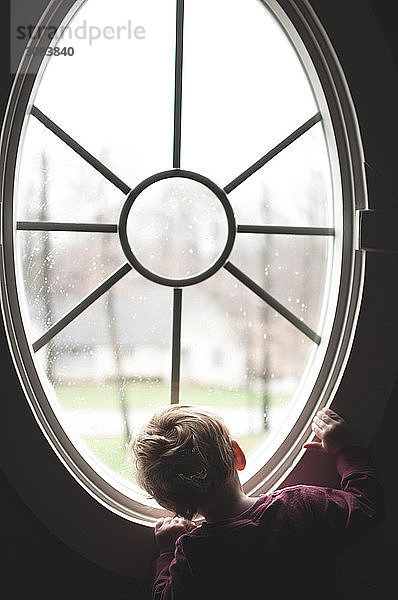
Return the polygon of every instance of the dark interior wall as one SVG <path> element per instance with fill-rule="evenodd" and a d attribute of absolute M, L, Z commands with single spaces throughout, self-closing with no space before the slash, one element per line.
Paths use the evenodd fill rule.
<path fill-rule="evenodd" d="M 0 532 L 1 572 L 0 595 L 4 598 L 18 600 L 28 598 L 32 600 L 139 600 L 149 599 L 150 595 L 147 586 L 143 583 L 115 574 L 96 565 L 71 550 L 46 528 L 26 506 L 0 472 Z"/>
<path fill-rule="evenodd" d="M 17 599 L 28 597 L 33 600 L 62 599 L 72 600 L 107 599 L 115 600 L 148 598 L 148 590 L 139 582 L 114 574 L 90 562 L 71 550 L 51 533 L 23 503 L 4 476 L 0 474 L 0 482 L 1 580 L 5 598 Z M 398 379 L 383 419 L 371 444 L 371 451 L 386 493 L 387 516 L 383 525 L 366 544 L 349 549 L 339 561 L 341 585 L 347 596 L 361 592 L 362 597 L 377 598 L 394 597 L 398 584 L 398 466 L 398 437 L 396 431 L 398 420 Z M 395 3 L 388 0 L 373 0 L 371 4 L 398 64 L 398 57 L 396 37 L 396 19 L 393 7 Z M 3 402 L 12 402 L 13 392 L 19 384 L 8 351 L 3 330 L 0 330 L 0 351 L 2 362 Z M 5 59 L 8 51 L 6 2 L 1 4 L 2 22 L 5 29 L 2 36 L 2 54 Z M 6 61 L 1 80 L 2 92 L 10 86 Z M 325 564 L 325 585 L 327 585 L 328 570 Z M 313 590 L 314 595 L 322 594 L 320 590 Z M 361 18 L 358 14 L 358 27 Z"/>
<path fill-rule="evenodd" d="M 380 599 L 396 597 L 398 592 L 398 440 L 396 428 L 398 421 L 398 364 L 396 378 L 386 410 L 370 445 L 371 454 L 385 492 L 386 506 L 386 517 L 384 523 L 368 542 L 348 549 L 338 562 L 340 586 L 342 596 Z M 398 155 L 398 131 L 386 131 L 381 124 L 380 114 L 396 111 L 396 107 L 384 89 L 366 75 L 378 49 L 370 38 L 363 51 L 362 74 L 346 72 L 350 85 L 354 86 L 352 90 L 361 125 L 361 115 L 365 118 L 368 126 L 364 132 L 365 160 L 372 165 L 372 171 L 367 168 L 371 208 L 390 208 L 398 212 L 398 194 L 396 182 L 396 174 Z M 356 19 L 351 18 L 350 23 L 356 22 L 361 27 L 361 9 L 366 10 L 368 5 L 375 16 L 396 67 L 395 77 L 398 77 L 398 39 L 397 35 L 398 13 L 398 3 L 390 0 L 369 0 L 365 2 L 350 0 L 341 5 L 341 11 L 335 11 L 335 3 L 311 0 L 315 9 L 322 5 L 322 11 L 317 11 L 322 21 L 322 12 L 332 27 L 341 29 L 345 35 L 339 37 L 340 44 L 350 46 L 350 28 L 342 23 L 346 11 L 356 13 Z M 384 298 L 378 288 L 372 290 L 373 311 L 361 318 L 373 318 L 374 325 L 367 341 L 369 350 L 367 360 L 361 364 L 363 369 L 372 369 L 372 358 L 383 340 L 377 335 L 377 311 L 383 311 Z M 372 270 L 387 269 L 393 278 L 389 292 L 396 298 L 398 290 L 398 255 L 383 256 L 374 254 L 369 257 Z M 359 79 L 368 81 L 362 88 L 367 90 L 368 96 L 364 102 L 355 91 L 355 83 Z M 373 112 L 366 112 L 369 106 L 374 107 Z M 382 390 L 385 382 L 381 381 L 379 386 Z M 374 188 L 375 176 L 379 180 Z M 358 392 L 362 387 L 358 381 Z"/>
<path fill-rule="evenodd" d="M 359 546 L 349 548 L 341 558 L 339 562 L 340 574 L 342 581 L 347 583 L 347 589 L 357 593 L 362 593 L 362 597 L 380 599 L 396 597 L 398 590 L 398 465 L 398 439 L 396 428 L 398 421 L 398 380 L 397 378 L 390 401 L 379 428 L 370 446 L 371 455 L 384 488 L 386 501 L 386 517 L 384 522 L 368 542 Z"/>

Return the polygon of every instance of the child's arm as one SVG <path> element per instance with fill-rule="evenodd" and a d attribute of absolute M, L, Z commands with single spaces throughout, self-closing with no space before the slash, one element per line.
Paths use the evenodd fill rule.
<path fill-rule="evenodd" d="M 323 530 L 333 533 L 336 543 L 339 539 L 343 545 L 360 542 L 367 538 L 380 523 L 384 516 L 384 501 L 382 489 L 376 478 L 376 473 L 368 452 L 365 448 L 352 445 L 352 437 L 348 426 L 342 417 L 330 409 L 322 409 L 313 419 L 312 428 L 319 441 L 310 442 L 303 446 L 308 449 L 324 452 L 332 455 L 341 479 L 341 490 L 334 490 L 330 488 L 312 488 L 309 495 L 310 504 Z"/>
<path fill-rule="evenodd" d="M 155 525 L 155 538 L 160 554 L 155 563 L 152 591 L 152 599 L 157 600 L 178 599 L 183 600 L 189 597 L 190 591 L 192 588 L 192 579 L 188 565 L 180 544 L 176 542 L 182 535 L 191 531 L 196 528 L 196 525 L 188 520 L 176 517 L 174 519 L 168 517 L 159 519 Z"/>

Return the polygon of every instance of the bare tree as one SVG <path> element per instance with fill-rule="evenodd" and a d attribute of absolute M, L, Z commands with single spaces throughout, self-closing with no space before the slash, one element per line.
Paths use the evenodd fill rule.
<path fill-rule="evenodd" d="M 114 379 L 117 390 L 120 410 L 123 423 L 125 444 L 129 443 L 131 436 L 131 429 L 129 424 L 127 394 L 127 387 L 126 378 L 123 374 L 122 365 L 120 334 L 118 326 L 119 319 L 117 314 L 116 305 L 116 296 L 114 286 L 107 293 L 105 301 L 106 320 L 109 328 L 110 344 L 114 361 Z M 116 267 L 116 257 L 112 256 L 111 239 L 107 234 L 102 234 L 101 239 L 101 254 L 112 259 Z M 96 187 L 96 194 L 98 200 L 103 194 L 103 187 L 102 182 Z M 101 155 L 101 159 L 106 165 L 109 159 L 107 150 L 103 149 Z M 103 211 L 99 208 L 97 215 L 98 222 L 102 222 L 104 219 Z"/>
<path fill-rule="evenodd" d="M 43 235 L 43 242 L 41 246 L 41 280 L 40 284 L 44 306 L 44 314 L 47 327 L 51 326 L 53 318 L 53 310 L 51 298 L 51 247 L 49 235 L 46 231 Z M 41 188 L 40 209 L 38 217 L 39 221 L 48 221 L 48 204 L 49 200 L 48 196 L 49 168 L 46 151 L 43 147 L 40 157 L 41 162 L 40 166 L 42 178 L 41 181 Z M 54 365 L 56 353 L 54 340 L 52 338 L 46 346 L 46 373 L 49 380 L 53 383 L 54 377 Z"/>

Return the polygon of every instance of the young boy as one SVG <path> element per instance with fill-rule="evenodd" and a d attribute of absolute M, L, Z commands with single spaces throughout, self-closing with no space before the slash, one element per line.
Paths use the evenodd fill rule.
<path fill-rule="evenodd" d="M 230 434 L 221 418 L 205 410 L 191 406 L 174 405 L 158 411 L 133 441 L 132 447 L 136 460 L 139 484 L 162 506 L 177 516 L 159 519 L 155 526 L 155 537 L 160 554 L 155 564 L 152 598 L 166 600 L 255 599 L 268 598 L 274 594 L 284 598 L 306 594 L 333 597 L 333 582 L 330 562 L 348 545 L 363 541 L 379 523 L 383 515 L 383 498 L 367 450 L 352 445 L 348 424 L 336 413 L 329 408 L 321 409 L 313 419 L 312 428 L 318 440 L 305 444 L 305 448 L 332 454 L 341 479 L 341 490 L 311 486 L 295 486 L 252 498 L 243 493 L 238 474 L 246 465 L 245 454 Z M 199 526 L 192 522 L 194 515 L 204 515 L 205 521 Z"/>

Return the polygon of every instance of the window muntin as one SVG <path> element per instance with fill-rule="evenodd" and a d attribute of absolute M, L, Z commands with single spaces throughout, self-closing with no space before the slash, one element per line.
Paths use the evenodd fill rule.
<path fill-rule="evenodd" d="M 319 366 L 327 344 L 328 329 L 334 313 L 333 301 L 329 307 L 329 313 L 327 315 L 325 298 L 328 294 L 330 281 L 334 273 L 333 294 L 335 295 L 338 283 L 338 275 L 335 261 L 332 267 L 332 259 L 338 259 L 338 252 L 332 252 L 336 243 L 336 236 L 330 235 L 338 230 L 340 208 L 335 206 L 335 211 L 331 204 L 332 196 L 331 174 L 329 169 L 329 152 L 333 152 L 329 139 L 329 147 L 327 145 L 323 125 L 328 116 L 325 112 L 322 113 L 323 123 L 315 122 L 264 166 L 229 191 L 228 195 L 235 212 L 237 223 L 243 228 L 243 225 L 322 228 L 322 231 L 308 230 L 305 235 L 301 231 L 238 232 L 230 262 L 261 287 L 263 282 L 258 280 L 258 269 L 254 261 L 250 261 L 250 254 L 253 247 L 263 254 L 272 254 L 274 262 L 266 262 L 261 276 L 266 278 L 268 283 L 273 279 L 272 287 L 276 294 L 281 289 L 284 292 L 283 297 L 276 295 L 276 299 L 289 309 L 289 302 L 294 302 L 290 311 L 298 320 L 304 319 L 307 324 L 307 316 L 310 316 L 311 328 L 314 332 L 320 332 L 326 315 L 327 322 L 322 333 L 326 334 L 316 353 L 317 343 L 308 339 L 308 335 L 298 330 L 297 326 L 287 321 L 276 310 L 272 316 L 280 326 L 279 337 L 283 331 L 289 340 L 288 330 L 292 339 L 298 340 L 290 344 L 286 341 L 279 350 L 279 356 L 285 355 L 285 348 L 294 353 L 300 359 L 295 361 L 300 365 L 297 369 L 302 376 L 305 372 L 307 390 L 317 374 L 316 366 L 312 372 L 308 365 L 314 362 L 314 357 Z M 71 320 L 71 323 L 34 354 L 38 360 L 38 369 L 47 370 L 48 355 L 64 352 L 65 365 L 75 365 L 69 369 L 69 375 L 75 369 L 75 376 L 80 377 L 83 372 L 87 375 L 80 381 L 81 387 L 67 375 L 67 366 L 57 375 L 57 395 L 48 388 L 51 403 L 68 435 L 73 438 L 86 459 L 95 465 L 98 460 L 101 462 L 95 466 L 102 472 L 104 459 L 111 469 L 123 454 L 123 423 L 119 423 L 119 435 L 113 446 L 111 445 L 104 458 L 103 448 L 99 449 L 99 436 L 96 435 L 101 428 L 92 424 L 90 440 L 81 445 L 79 426 L 93 414 L 93 405 L 87 406 L 91 391 L 88 389 L 90 379 L 92 382 L 95 378 L 91 374 L 101 372 L 102 382 L 94 386 L 100 391 L 95 400 L 96 407 L 100 403 L 97 398 L 108 397 L 107 411 L 109 411 L 109 399 L 114 406 L 123 405 L 123 394 L 130 393 L 130 387 L 126 383 L 127 377 L 123 375 L 118 385 L 109 385 L 109 380 L 115 380 L 115 366 L 123 361 L 128 365 L 128 356 L 121 356 L 121 343 L 114 345 L 113 352 L 109 348 L 113 342 L 108 342 L 108 352 L 102 353 L 102 363 L 89 358 L 93 356 L 93 347 L 97 348 L 105 345 L 99 332 L 111 329 L 109 323 L 124 323 L 118 330 L 130 340 L 134 339 L 134 329 L 130 329 L 125 325 L 128 320 L 122 318 L 122 312 L 119 312 L 119 319 L 115 318 L 115 306 L 122 310 L 130 300 L 131 315 L 139 314 L 141 309 L 140 325 L 146 324 L 150 333 L 142 334 L 141 355 L 135 358 L 135 372 L 127 367 L 129 383 L 139 381 L 140 399 L 145 397 L 146 416 L 152 407 L 164 401 L 162 386 L 157 385 L 159 380 L 170 386 L 170 360 L 167 361 L 160 357 L 172 353 L 172 302 L 170 298 L 170 291 L 138 276 L 133 271 L 124 273 L 123 277 L 79 316 Z M 90 168 L 46 128 L 42 127 L 37 138 L 32 134 L 32 150 L 30 156 L 26 140 L 21 161 L 20 179 L 19 181 L 18 229 L 22 229 L 20 223 L 31 220 L 64 222 L 73 220 L 69 217 L 72 206 L 69 194 L 65 194 L 65 202 L 60 202 L 55 191 L 60 176 L 62 178 L 64 171 L 63 164 L 66 155 L 70 156 L 68 166 L 77 174 L 72 180 L 81 182 L 79 197 L 96 199 L 98 193 L 95 184 L 98 185 L 99 195 L 104 200 L 104 212 L 98 213 L 96 202 L 76 202 L 77 210 L 86 214 L 77 220 L 82 223 L 115 223 L 124 198 L 120 191 Z M 33 344 L 38 338 L 32 324 L 35 321 L 49 327 L 56 321 L 55 314 L 58 312 L 62 317 L 65 313 L 63 307 L 57 306 L 49 312 L 47 298 L 65 296 L 71 308 L 81 301 L 81 290 L 74 297 L 69 291 L 66 296 L 65 289 L 71 290 L 75 285 L 76 275 L 72 273 L 66 277 L 68 282 L 56 292 L 58 273 L 53 281 L 48 280 L 48 273 L 57 268 L 57 265 L 63 264 L 59 256 L 68 254 L 64 240 L 70 240 L 75 252 L 83 262 L 85 253 L 89 252 L 89 258 L 81 269 L 87 274 L 93 271 L 98 278 L 94 287 L 101 285 L 115 269 L 109 269 L 113 260 L 118 270 L 125 258 L 118 246 L 116 237 L 111 232 L 48 232 L 17 231 L 17 240 L 23 257 L 26 254 L 26 246 L 30 244 L 35 247 L 36 256 L 31 253 L 28 258 L 29 267 L 44 274 L 42 291 L 47 284 L 50 293 L 42 295 L 41 314 L 35 313 L 34 305 L 29 301 L 29 294 L 23 291 L 27 300 L 24 313 L 25 325 L 29 328 L 28 333 Z M 253 164 L 259 156 L 270 150 L 313 116 L 313 108 L 316 107 L 310 84 L 297 57 L 289 45 L 296 69 L 300 69 L 302 83 L 305 80 L 307 97 L 311 98 L 312 105 L 308 102 L 306 109 L 308 113 L 302 112 L 303 120 L 301 122 L 298 114 L 287 124 L 284 118 L 280 123 L 279 137 L 276 128 L 272 135 L 269 129 L 270 121 L 263 116 L 268 114 L 262 105 L 262 113 L 256 112 L 257 117 L 264 117 L 263 130 L 256 122 L 255 132 L 259 140 L 254 139 L 253 144 L 231 144 L 219 122 L 222 110 L 210 110 L 206 114 L 209 119 L 211 115 L 217 115 L 218 128 L 215 121 L 209 129 L 221 132 L 217 142 L 224 141 L 221 150 L 214 152 L 213 136 L 203 133 L 202 143 L 196 142 L 200 137 L 197 130 L 192 129 L 195 126 L 195 118 L 190 121 L 188 107 L 189 92 L 200 99 L 200 106 L 203 109 L 203 93 L 200 97 L 200 90 L 187 83 L 188 77 L 186 74 L 189 71 L 184 61 L 184 109 L 188 112 L 182 117 L 182 131 L 194 131 L 191 137 L 186 134 L 186 139 L 196 140 L 191 149 L 187 140 L 186 145 L 182 142 L 182 162 L 191 158 L 192 166 L 198 171 L 205 170 L 217 181 L 217 185 L 232 184 L 233 177 L 243 172 L 245 168 Z M 195 367 L 189 366 L 196 363 L 192 358 L 192 348 L 197 344 L 193 340 L 197 339 L 195 332 L 191 333 L 200 321 L 193 311 L 195 288 L 183 289 L 181 344 L 181 401 L 207 403 L 214 402 L 228 422 L 227 412 L 223 413 L 223 404 L 228 403 L 228 394 L 234 398 L 234 408 L 247 408 L 245 401 L 254 402 L 257 411 L 262 410 L 261 399 L 264 396 L 257 377 L 253 377 L 254 367 L 250 363 L 246 372 L 243 370 L 242 380 L 252 379 L 248 394 L 242 393 L 242 385 L 229 386 L 225 397 L 217 393 L 217 386 L 213 384 L 218 381 L 216 376 L 213 382 L 204 382 L 202 395 L 198 399 L 191 384 L 198 381 L 195 377 Z M 259 338 L 265 342 L 270 335 L 276 339 L 275 328 L 268 323 L 260 312 L 273 313 L 265 302 L 240 281 L 238 273 L 222 269 L 214 276 L 214 281 L 209 280 L 198 284 L 200 291 L 196 297 L 196 304 L 201 296 L 206 299 L 201 303 L 207 307 L 213 305 L 209 299 L 213 291 L 228 288 L 229 299 L 237 296 L 242 287 L 247 292 L 247 306 L 242 306 L 242 336 L 246 342 L 236 344 L 237 349 L 232 359 L 226 355 L 218 339 L 213 339 L 211 354 L 220 371 L 225 364 L 237 363 L 244 352 L 247 356 L 247 363 L 254 362 L 250 354 L 254 354 L 260 363 L 269 359 L 258 356 L 258 353 L 246 350 L 250 333 L 254 325 Z M 58 80 L 51 90 L 51 76 L 56 77 L 54 61 L 50 61 L 34 104 L 69 132 L 74 131 L 78 142 L 89 149 L 93 155 L 97 149 L 103 162 L 130 181 L 131 171 L 129 165 L 123 165 L 119 155 L 120 145 L 112 145 L 118 155 L 118 160 L 103 156 L 104 152 L 99 148 L 99 141 L 95 135 L 91 138 L 91 128 L 82 124 L 82 130 L 76 125 L 75 116 L 70 108 L 53 102 L 59 92 Z M 286 281 L 292 274 L 288 272 L 295 267 L 293 261 L 287 260 L 291 256 L 299 256 L 302 264 L 302 257 L 314 251 L 322 263 L 321 273 L 310 274 L 309 269 L 314 268 L 314 261 L 307 262 L 302 270 L 301 294 L 298 294 L 293 285 L 287 288 L 277 271 L 282 271 Z M 32 159 L 32 155 L 36 154 L 36 166 L 41 164 L 43 177 L 36 181 L 36 190 L 32 197 L 36 197 L 38 209 L 27 212 L 32 194 L 26 192 L 27 183 L 22 180 L 27 175 L 26 162 Z M 297 414 L 305 396 L 296 402 L 296 392 L 303 386 L 303 378 L 298 377 L 290 384 L 288 411 L 282 414 L 285 419 L 289 413 Z M 219 308 L 205 318 L 201 315 L 205 331 L 207 329 L 207 337 L 209 337 L 209 323 L 214 322 L 213 333 L 221 328 L 219 314 L 225 313 L 225 304 L 217 298 Z M 158 161 L 155 157 L 152 164 L 142 165 L 142 160 L 137 160 L 137 167 L 133 177 L 139 181 L 138 175 L 147 176 L 165 167 L 161 159 Z M 263 15 L 266 14 L 268 21 L 281 35 L 284 44 L 289 44 L 280 28 L 260 3 L 253 3 L 256 7 L 250 18 L 248 6 L 244 6 L 245 18 L 257 19 L 259 5 Z M 57 239 L 62 251 L 51 250 L 50 254 L 43 255 L 42 259 L 36 255 L 38 246 L 30 241 L 21 242 L 22 239 L 39 238 L 42 249 Z M 37 142 L 47 136 L 50 144 L 58 145 L 59 153 L 45 153 L 48 166 L 43 167 L 43 153 L 37 152 Z M 44 205 L 53 207 L 42 220 L 43 205 L 42 200 L 43 183 L 51 172 L 54 174 L 54 189 L 50 193 L 49 186 L 45 185 L 47 198 Z M 267 448 L 264 449 L 262 435 L 256 441 L 254 432 L 251 437 L 254 442 L 248 454 L 254 459 L 260 448 L 264 451 L 263 457 L 267 455 Z M 234 331 L 236 336 L 236 319 L 228 315 L 223 330 L 232 340 Z M 310 290 L 305 282 L 316 279 L 317 289 L 311 299 L 303 302 L 303 295 Z M 194 23 L 193 2 L 191 6 L 191 17 L 188 9 L 189 3 L 186 3 L 186 36 Z M 261 132 L 267 130 L 270 133 L 269 146 L 259 152 Z M 145 373 L 145 365 L 151 362 L 157 364 L 162 376 L 154 375 L 153 372 Z M 243 14 L 239 12 L 239 3 L 228 3 L 228 10 L 232 13 L 235 10 L 237 25 Z M 135 393 L 135 400 L 132 401 L 133 422 L 139 424 L 137 405 L 140 403 Z M 282 173 L 291 172 L 291 165 L 298 165 L 290 187 Z M 265 180 L 271 189 L 269 192 L 270 202 L 264 204 L 262 194 Z M 168 139 L 168 151 L 173 132 L 169 126 L 168 134 L 163 137 L 161 146 L 164 150 Z M 64 408 L 73 406 L 76 418 L 73 426 Z M 31 134 L 31 129 L 42 123 L 37 123 L 34 116 L 29 117 L 27 136 Z M 316 161 L 317 168 L 314 173 L 305 173 L 305 164 Z M 100 245 L 113 247 L 106 256 L 94 251 Z M 317 204 L 315 213 L 313 195 L 322 196 L 322 209 Z M 88 293 L 92 290 L 90 278 L 80 278 L 79 284 L 87 284 Z M 93 345 L 79 341 L 84 329 Z M 242 201 L 244 190 L 250 190 L 251 208 L 247 201 Z M 243 129 L 235 130 L 234 136 L 238 140 L 243 138 Z M 64 175 L 66 187 L 59 186 L 59 189 L 69 189 L 71 178 Z M 289 208 L 281 213 L 280 202 L 282 197 Z M 276 368 L 272 372 L 268 366 L 270 378 L 284 370 Z M 58 341 L 64 350 L 49 350 Z M 27 277 L 24 271 L 24 260 L 21 260 L 19 267 L 23 273 L 21 279 Z M 170 32 L 174 30 L 174 16 L 169 18 Z M 249 146 L 248 157 L 252 154 L 249 160 L 244 161 L 244 150 Z M 194 63 L 192 47 L 189 55 L 189 45 L 187 51 L 187 63 L 191 54 L 191 61 Z M 262 220 L 258 220 L 257 215 L 266 208 L 266 213 Z M 153 337 L 162 342 L 158 345 L 151 344 Z M 294 189 L 296 202 L 292 202 L 290 193 Z M 224 96 L 213 92 L 214 101 Z M 169 4 L 170 14 L 174 12 L 174 3 Z M 317 191 L 308 188 L 316 181 Z M 205 151 L 201 154 L 197 152 L 198 147 L 204 147 Z M 97 116 L 99 120 L 103 107 L 98 108 Z M 170 152 L 167 155 L 167 167 L 170 167 Z M 67 397 L 67 390 L 71 388 L 73 391 L 70 397 Z M 58 267 L 58 271 L 65 277 L 64 269 Z M 168 61 L 174 72 L 174 61 Z M 236 427 L 238 440 L 242 435 Z M 111 340 L 115 333 L 107 332 Z M 84 18 L 83 9 L 79 14 L 80 18 Z M 89 9 L 90 2 L 86 2 L 85 9 Z M 110 421 L 110 414 L 106 414 L 105 419 Z M 125 145 L 128 134 L 122 138 Z M 278 172 L 277 163 L 283 163 Z M 233 113 L 236 114 L 236 106 L 232 106 Z M 338 199 L 338 190 L 335 190 L 335 198 Z M 225 162 L 220 162 L 220 156 L 225 158 Z M 25 284 L 20 280 L 20 290 Z M 318 139 L 318 142 L 311 142 L 311 138 Z M 237 168 L 232 172 L 232 166 L 236 164 Z M 50 266 L 45 280 L 48 262 Z M 273 278 L 270 277 L 270 272 L 275 271 Z M 131 145 L 125 146 L 123 154 Z M 253 318 L 248 318 L 248 314 L 252 312 Z M 284 259 L 275 260 L 284 254 Z M 122 473 L 123 476 L 126 472 L 126 465 Z M 83 176 L 83 168 L 88 177 Z M 256 339 L 255 348 L 260 342 Z M 266 174 L 272 173 L 268 180 Z M 109 320 L 108 327 L 104 318 Z M 151 63 L 153 69 L 157 63 Z M 170 118 L 170 106 L 167 112 Z M 228 114 L 224 123 L 228 123 Z M 86 367 L 82 368 L 82 359 Z M 289 389 L 285 380 L 285 389 Z M 268 286 L 267 290 L 274 297 Z M 34 162 L 31 172 L 35 170 Z M 296 351 L 303 346 L 304 350 Z M 104 191 L 112 188 L 112 192 Z M 291 409 L 295 405 L 295 413 Z M 87 183 L 96 182 L 90 186 Z M 82 393 L 82 387 L 87 391 Z M 87 415 L 82 412 L 87 409 Z M 172 97 L 175 89 L 171 90 Z M 97 259 L 101 259 L 98 266 Z M 276 394 L 282 395 L 280 390 Z M 215 84 L 213 80 L 212 90 Z M 108 200 L 114 198 L 114 202 Z M 141 418 L 145 415 L 141 412 Z M 124 479 L 119 481 L 126 483 Z M 164 95 L 159 93 L 160 98 Z M 208 139 L 213 141 L 209 144 Z"/>
<path fill-rule="evenodd" d="M 228 239 L 228 220 L 219 198 L 205 184 L 183 177 L 162 179 L 149 185 L 136 198 L 129 211 L 126 221 L 126 237 L 130 250 L 145 269 L 167 279 L 187 279 L 208 271 L 222 254 Z"/>

